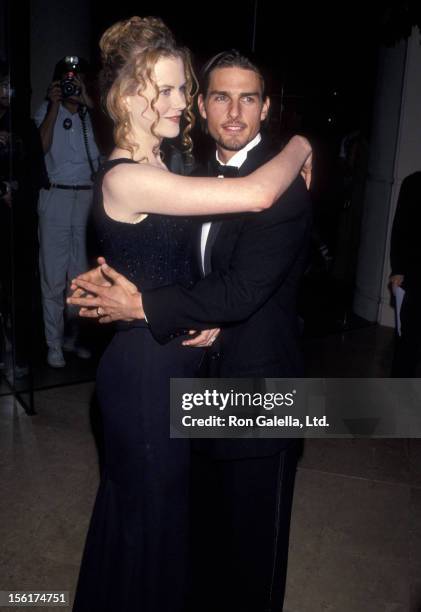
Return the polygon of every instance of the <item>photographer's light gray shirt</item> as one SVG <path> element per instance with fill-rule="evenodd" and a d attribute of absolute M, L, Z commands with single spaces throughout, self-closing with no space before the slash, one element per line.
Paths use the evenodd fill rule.
<path fill-rule="evenodd" d="M 61 104 L 56 119 L 51 148 L 45 156 L 45 161 L 50 182 L 69 185 L 86 185 L 91 184 L 91 169 L 89 164 L 85 145 L 81 118 L 78 113 L 73 114 Z M 89 112 L 85 117 L 90 155 L 96 170 L 98 166 L 99 152 L 94 137 Z M 34 120 L 39 129 L 46 115 L 48 107 L 48 101 L 44 101 L 35 114 Z"/>

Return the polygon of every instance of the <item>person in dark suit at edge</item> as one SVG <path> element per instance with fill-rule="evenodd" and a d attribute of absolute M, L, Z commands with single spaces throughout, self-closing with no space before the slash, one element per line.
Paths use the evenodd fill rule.
<path fill-rule="evenodd" d="M 421 358 L 421 282 L 420 277 L 421 255 L 421 243 L 419 239 L 419 230 L 421 218 L 421 172 L 419 171 L 406 177 L 402 183 L 398 199 L 397 206 L 392 228 L 390 253 L 391 269 L 390 284 L 392 288 L 400 287 L 405 290 L 400 316 L 401 324 L 401 336 L 396 338 L 396 344 L 391 377 L 416 377 Z"/>
<path fill-rule="evenodd" d="M 83 308 L 81 314 L 99 318 L 104 322 L 125 318 L 124 307 L 135 308 L 139 318 L 146 318 L 154 336 L 163 343 L 190 330 L 207 329 L 211 323 L 216 327 L 184 342 L 193 346 L 207 345 L 212 374 L 224 377 L 298 377 L 303 375 L 296 302 L 298 286 L 305 266 L 311 229 L 311 205 L 305 182 L 300 176 L 272 208 L 258 215 L 235 215 L 202 223 L 198 248 L 203 277 L 192 289 L 170 286 L 139 294 L 127 280 L 104 263 L 97 269 L 79 277 L 73 285 L 93 293 L 97 299 L 90 298 L 91 309 Z M 278 612 L 282 610 L 285 588 L 291 508 L 299 445 L 297 439 L 193 439 L 192 509 L 194 557 L 194 610 L 229 612 Z M 202 89 L 198 101 L 200 113 L 216 146 L 216 154 L 209 159 L 204 174 L 216 176 L 247 175 L 275 154 L 261 132 L 261 124 L 267 116 L 270 104 L 261 72 L 248 58 L 234 50 L 218 54 L 204 67 Z M 104 275 L 115 286 L 121 289 L 121 299 L 107 296 L 108 287 L 94 285 L 104 280 Z M 86 307 L 87 301 L 75 296 L 72 302 Z"/>

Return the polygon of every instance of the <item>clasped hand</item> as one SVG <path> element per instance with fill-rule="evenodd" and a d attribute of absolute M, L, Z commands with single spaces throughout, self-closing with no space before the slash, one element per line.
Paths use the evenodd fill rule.
<path fill-rule="evenodd" d="M 86 318 L 95 318 L 101 323 L 109 323 L 120 320 L 129 321 L 145 318 L 142 301 L 142 296 L 135 285 L 122 275 L 109 266 L 104 258 L 97 258 L 98 266 L 72 280 L 71 287 L 72 294 L 67 300 L 68 304 L 80 307 L 79 316 Z M 183 341 L 184 345 L 192 347 L 206 347 L 212 345 L 220 331 L 219 327 L 202 331 L 193 338 Z M 190 330 L 190 335 L 196 334 L 195 330 Z"/>
<path fill-rule="evenodd" d="M 141 295 L 136 286 L 108 265 L 104 258 L 98 258 L 98 267 L 87 272 L 74 279 L 71 284 L 72 295 L 67 300 L 68 304 L 80 306 L 79 315 L 86 318 L 96 318 L 101 323 L 108 323 L 119 320 L 128 321 L 145 318 L 142 306 Z"/>

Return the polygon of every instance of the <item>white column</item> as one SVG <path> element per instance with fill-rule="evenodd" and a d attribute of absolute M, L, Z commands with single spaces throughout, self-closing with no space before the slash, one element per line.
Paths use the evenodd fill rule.
<path fill-rule="evenodd" d="M 379 323 L 390 326 L 394 324 L 394 312 L 390 302 L 390 293 L 388 287 L 388 281 L 390 274 L 390 236 L 398 197 L 402 182 L 408 175 L 421 170 L 421 36 L 418 28 L 414 28 L 411 36 L 408 41 L 399 130 L 394 169 L 394 182 L 390 202 L 388 232 L 385 258 L 382 273 L 383 282 L 378 319 Z"/>
<path fill-rule="evenodd" d="M 360 316 L 372 322 L 377 321 L 382 292 L 386 241 L 388 232 L 390 204 L 394 178 L 395 154 L 400 121 L 403 79 L 405 67 L 407 41 L 398 44 L 392 48 L 383 47 L 379 52 L 377 82 L 374 106 L 367 181 L 364 200 L 364 209 L 361 227 L 361 235 L 354 301 L 354 311 Z"/>
<path fill-rule="evenodd" d="M 89 61 L 90 57 L 90 37 L 91 33 L 90 12 L 90 2 L 86 0 L 72 0 L 68 2 L 55 2 L 51 0 L 32 0 L 31 5 L 31 82 L 33 91 L 31 109 L 33 114 L 44 98 L 48 85 L 51 81 L 54 67 L 58 60 L 67 55 L 77 55 L 83 57 Z"/>
<path fill-rule="evenodd" d="M 368 320 L 390 326 L 394 326 L 394 313 L 391 303 L 388 281 L 390 270 L 389 256 L 390 250 L 390 235 L 398 196 L 402 181 L 408 174 L 421 169 L 421 115 L 420 111 L 421 97 L 421 57 L 420 34 L 418 28 L 414 28 L 408 41 L 402 42 L 392 48 L 381 50 L 370 153 L 369 172 L 366 188 L 364 210 L 354 304 L 354 312 Z"/>

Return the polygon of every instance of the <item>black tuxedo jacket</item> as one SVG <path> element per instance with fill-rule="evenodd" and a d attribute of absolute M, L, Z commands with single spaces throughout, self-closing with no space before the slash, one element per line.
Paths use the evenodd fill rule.
<path fill-rule="evenodd" d="M 164 342 L 191 329 L 203 329 L 211 327 L 222 327 L 219 345 L 219 377 L 298 377 L 303 374 L 302 359 L 299 344 L 299 329 L 296 309 L 297 289 L 306 263 L 312 218 L 309 194 L 300 176 L 282 197 L 269 209 L 263 212 L 213 218 L 205 255 L 210 258 L 212 272 L 189 289 L 176 285 L 161 288 L 143 293 L 144 309 L 152 332 L 158 341 Z M 247 456 L 271 454 L 288 443 L 284 440 L 268 440 L 207 440 L 208 446 L 223 456 Z M 247 175 L 275 154 L 263 140 L 249 153 L 240 170 L 240 175 Z M 212 161 L 208 170 L 212 172 Z M 198 257 L 200 252 L 198 239 Z"/>

